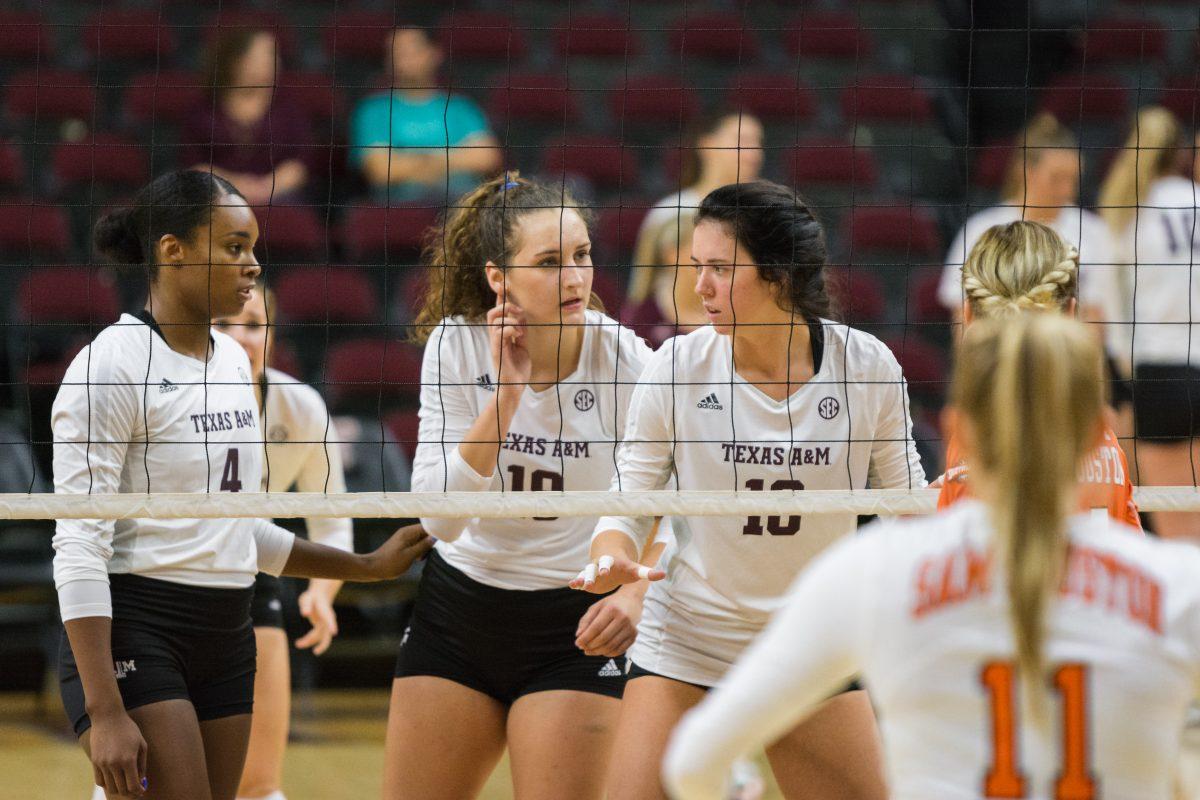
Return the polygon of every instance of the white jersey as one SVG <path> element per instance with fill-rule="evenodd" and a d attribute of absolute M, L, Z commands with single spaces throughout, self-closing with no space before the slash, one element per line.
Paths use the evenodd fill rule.
<path fill-rule="evenodd" d="M 1080 256 L 1079 285 L 1079 300 L 1082 305 L 1099 311 L 1104 321 L 1120 320 L 1120 266 L 1115 243 L 1107 225 L 1095 213 L 1072 206 L 1061 208 L 1058 218 L 1050 225 L 1067 243 L 1078 247 Z M 1021 219 L 1021 208 L 1013 205 L 1002 205 L 984 209 L 971 216 L 956 235 L 948 251 L 938 291 L 939 302 L 953 313 L 959 311 L 963 306 L 962 268 L 968 254 L 985 231 L 996 225 L 1006 225 Z"/>
<path fill-rule="evenodd" d="M 639 337 L 604 314 L 588 310 L 579 364 L 574 372 L 559 383 L 540 392 L 526 387 L 491 476 L 478 475 L 462 458 L 458 446 L 496 390 L 487 326 L 456 317 L 442 321 L 425 346 L 422 374 L 419 443 L 413 465 L 412 491 L 479 491 L 606 490 L 614 474 L 614 449 L 634 387 L 651 351 Z M 574 517 L 542 519 L 421 519 L 426 530 L 439 539 L 437 549 L 448 562 L 475 580 L 503 589 L 533 590 L 564 587 L 587 560 L 595 518 Z"/>
<path fill-rule="evenodd" d="M 1133 310 L 1134 325 L 1130 326 L 1119 353 L 1136 363 L 1200 366 L 1200 276 L 1196 274 L 1200 257 L 1200 231 L 1197 227 L 1197 186 L 1193 181 L 1179 177 L 1168 177 L 1155 182 L 1120 241 L 1121 260 L 1136 267 L 1123 288 Z"/>
<path fill-rule="evenodd" d="M 78 354 L 67 371 L 52 409 L 55 492 L 77 494 L 255 491 L 261 486 L 262 446 L 258 412 L 246 353 L 232 338 L 213 330 L 214 353 L 207 363 L 173 351 L 150 324 L 126 313 Z M 111 616 L 106 575 L 130 573 L 183 584 L 221 588 L 248 587 L 260 569 L 278 575 L 290 554 L 293 535 L 266 521 L 233 519 L 138 519 L 118 520 L 59 520 L 56 527 L 54 573 L 64 620 L 84 616 Z"/>
<path fill-rule="evenodd" d="M 262 425 L 265 432 L 265 462 L 263 468 L 262 491 L 285 492 L 293 488 L 301 492 L 344 493 L 346 489 L 341 453 L 335 430 L 324 400 L 315 389 L 278 370 L 267 368 Z M 312 541 L 347 551 L 353 551 L 352 520 L 344 518 L 311 518 L 306 521 L 307 532 Z"/>
<path fill-rule="evenodd" d="M 1045 724 L 1035 723 L 1025 686 L 1014 667 L 1015 655 L 1004 577 L 991 553 L 994 537 L 986 506 L 967 500 L 934 517 L 883 523 L 830 550 L 799 579 L 783 609 L 720 687 L 682 722 L 666 759 L 665 772 L 679 799 L 719 798 L 724 766 L 738 754 L 775 739 L 857 673 L 862 675 L 879 714 L 893 799 L 912 800 L 994 797 L 1166 800 L 1173 797 L 1173 777 L 1186 711 L 1200 684 L 1200 549 L 1141 536 L 1105 515 L 1082 514 L 1070 519 L 1067 571 L 1046 618 Z"/>
<path fill-rule="evenodd" d="M 680 490 L 745 490 L 900 488 L 925 486 L 924 474 L 912 439 L 906 387 L 898 363 L 884 344 L 867 334 L 827 320 L 822 325 L 823 353 L 815 376 L 784 401 L 775 401 L 733 372 L 731 339 L 708 327 L 667 341 L 652 358 L 633 397 L 624 443 L 620 446 L 613 490 L 659 490 L 675 475 Z M 664 579 L 649 588 L 637 639 L 629 654 L 638 667 L 676 679 L 703 685 L 714 685 L 766 622 L 802 565 L 834 541 L 855 530 L 857 518 L 852 513 L 800 517 L 675 517 L 675 549 Z M 595 530 L 622 530 L 643 549 L 653 521 L 649 518 L 603 517 Z"/>

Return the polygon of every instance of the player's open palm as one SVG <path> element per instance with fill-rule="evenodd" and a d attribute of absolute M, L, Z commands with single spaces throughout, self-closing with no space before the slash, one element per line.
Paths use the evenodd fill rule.
<path fill-rule="evenodd" d="M 496 306 L 488 311 L 486 319 L 489 329 L 492 359 L 496 371 L 498 388 L 519 386 L 521 391 L 530 380 L 531 372 L 531 358 L 525 346 L 526 321 L 525 313 L 521 307 L 507 300 L 505 291 L 501 288 L 497 295 Z"/>
<path fill-rule="evenodd" d="M 667 574 L 662 570 L 645 566 L 624 556 L 605 555 L 587 565 L 568 585 L 572 588 L 598 594 L 605 594 L 622 585 L 633 583 L 643 579 L 654 581 L 663 579 Z"/>

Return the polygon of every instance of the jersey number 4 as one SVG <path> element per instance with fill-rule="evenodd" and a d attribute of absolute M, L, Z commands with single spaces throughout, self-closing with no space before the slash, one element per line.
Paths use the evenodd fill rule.
<path fill-rule="evenodd" d="M 769 535 L 784 536 L 792 536 L 799 532 L 801 525 L 801 516 L 789 516 L 785 524 L 781 516 L 767 516 L 766 531 Z M 762 516 L 752 516 L 747 518 L 746 522 L 743 528 L 742 535 L 762 535 L 764 531 Z M 783 479 L 774 481 L 770 486 L 770 491 L 804 490 L 803 482 Z M 752 491 L 760 491 L 764 490 L 765 483 L 764 479 L 747 479 L 745 488 Z"/>
<path fill-rule="evenodd" d="M 989 798 L 1027 798 L 1027 780 L 1020 770 L 1018 762 L 1015 692 L 1016 682 L 1014 664 L 1007 662 L 990 662 L 981 671 L 981 681 L 988 694 L 991 720 L 992 761 L 985 778 L 985 796 Z M 1052 683 L 1061 698 L 1062 768 L 1055 782 L 1054 800 L 1095 800 L 1096 784 L 1089 767 L 1088 746 L 1087 667 L 1080 664 L 1061 665 L 1054 673 Z"/>
<path fill-rule="evenodd" d="M 236 448 L 230 448 L 227 452 L 227 458 L 224 467 L 219 491 L 240 492 L 242 489 L 242 483 L 239 477 L 239 450 Z"/>

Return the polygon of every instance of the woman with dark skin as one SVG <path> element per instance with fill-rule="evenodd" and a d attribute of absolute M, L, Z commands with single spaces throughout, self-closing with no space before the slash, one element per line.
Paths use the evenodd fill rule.
<path fill-rule="evenodd" d="M 254 574 L 261 568 L 276 574 L 364 581 L 388 579 L 405 572 L 432 544 L 418 527 L 402 529 L 374 553 L 358 555 L 306 542 L 263 519 L 59 520 L 54 568 L 64 627 L 60 672 L 64 703 L 99 784 L 109 796 L 183 800 L 233 800 L 245 757 L 253 698 L 254 646 L 249 610 Z M 70 365 L 53 408 L 55 491 L 82 494 L 242 491 L 258 487 L 262 470 L 261 439 L 248 359 L 235 341 L 211 328 L 212 317 L 236 314 L 251 297 L 260 268 L 252 253 L 259 227 L 246 201 L 229 182 L 207 173 L 187 171 L 160 176 L 136 195 L 132 207 L 105 215 L 95 228 L 96 249 L 115 262 L 148 267 L 151 287 L 145 309 L 106 328 Z"/>

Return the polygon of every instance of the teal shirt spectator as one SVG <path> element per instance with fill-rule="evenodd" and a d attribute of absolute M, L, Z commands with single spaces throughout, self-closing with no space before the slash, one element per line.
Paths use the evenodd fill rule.
<path fill-rule="evenodd" d="M 442 148 L 459 145 L 473 137 L 491 133 L 482 111 L 474 101 L 461 95 L 438 92 L 425 101 L 412 102 L 397 90 L 373 95 L 360 102 L 353 114 L 351 122 L 351 164 L 359 169 L 370 147 L 389 146 L 404 151 L 410 148 Z M 430 198 L 430 187 L 414 183 L 403 183 L 376 189 L 377 200 L 404 201 Z M 457 197 L 473 188 L 480 176 L 469 173 L 450 173 L 447 186 L 434 189 L 434 196 L 440 197 L 444 191 L 449 198 Z"/>

